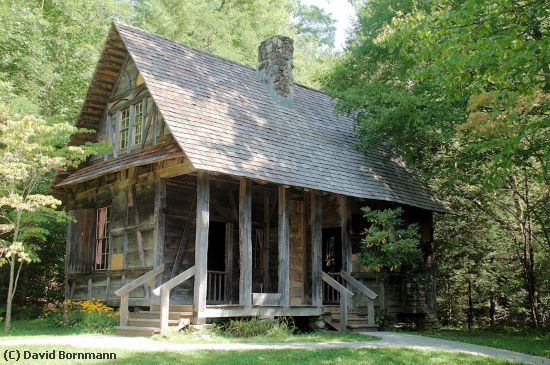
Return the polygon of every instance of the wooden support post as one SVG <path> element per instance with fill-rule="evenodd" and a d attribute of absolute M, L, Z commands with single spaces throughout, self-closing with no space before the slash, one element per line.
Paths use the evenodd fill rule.
<path fill-rule="evenodd" d="M 128 324 L 129 309 L 128 311 L 129 304 L 129 294 L 127 293 L 120 297 L 120 304 L 119 308 L 120 316 L 120 326 L 127 326 Z"/>
<path fill-rule="evenodd" d="M 169 311 L 170 293 L 170 289 L 162 288 L 160 293 L 161 301 L 160 307 L 161 311 L 160 322 L 161 334 L 165 335 L 168 331 L 169 323 Z"/>
<path fill-rule="evenodd" d="M 225 269 L 226 274 L 225 277 L 225 301 L 232 305 L 233 299 L 233 290 L 232 292 L 233 284 L 233 252 L 234 248 L 233 235 L 234 227 L 233 223 L 226 223 L 225 228 L 225 250 L 226 254 Z"/>
<path fill-rule="evenodd" d="M 350 203 L 349 198 L 345 196 L 340 196 L 340 208 L 341 230 L 342 252 L 342 270 L 350 274 L 352 267 L 352 249 L 350 233 L 350 226 L 351 214 Z"/>
<path fill-rule="evenodd" d="M 367 299 L 367 317 L 368 325 L 370 326 L 374 326 L 375 324 L 375 315 L 374 300 L 370 299 Z"/>
<path fill-rule="evenodd" d="M 165 234 L 165 218 L 164 209 L 166 205 L 166 184 L 165 180 L 161 178 L 157 178 L 155 182 L 154 217 L 154 226 L 153 237 L 154 241 L 153 246 L 154 257 L 153 262 L 153 267 L 161 265 L 164 261 L 164 250 L 165 246 L 164 242 Z M 162 275 L 158 275 L 155 280 L 155 287 L 158 287 L 163 281 Z"/>
<path fill-rule="evenodd" d="M 131 187 L 134 215 L 134 220 L 135 218 L 134 224 L 139 227 L 141 223 L 139 208 L 139 203 L 137 197 L 137 189 L 134 183 Z M 146 267 L 146 260 L 144 251 L 143 238 L 142 230 L 138 228 L 136 231 L 137 238 L 138 252 L 140 260 L 142 267 Z M 143 286 L 144 290 L 144 294 L 145 298 L 150 298 L 149 287 L 146 284 Z"/>
<path fill-rule="evenodd" d="M 289 306 L 289 275 L 290 271 L 289 266 L 289 199 L 287 189 L 283 186 L 279 186 L 278 191 L 278 291 L 281 295 L 281 305 L 287 309 Z"/>
<path fill-rule="evenodd" d="M 195 251 L 195 271 L 193 311 L 193 320 L 195 324 L 204 324 L 205 318 L 202 316 L 206 308 L 207 282 L 207 265 L 208 243 L 209 221 L 209 207 L 210 185 L 209 175 L 202 171 L 197 172 L 197 205 Z"/>
<path fill-rule="evenodd" d="M 239 304 L 246 308 L 252 306 L 252 228 L 251 215 L 252 205 L 251 182 L 243 178 L 240 181 L 239 208 L 239 241 L 240 263 L 239 298 Z"/>
<path fill-rule="evenodd" d="M 322 280 L 321 276 L 322 266 L 322 209 L 321 196 L 312 190 L 311 195 L 311 238 L 312 242 L 311 246 L 312 254 L 312 305 L 318 307 L 322 306 Z"/>
<path fill-rule="evenodd" d="M 106 293 L 105 295 L 107 303 L 109 300 L 111 288 L 111 276 L 108 276 L 106 280 Z"/>
<path fill-rule="evenodd" d="M 348 297 L 346 293 L 340 292 L 340 327 L 341 332 L 346 332 L 347 330 L 348 318 Z"/>
<path fill-rule="evenodd" d="M 270 251 L 270 192 L 265 190 L 264 195 L 264 216 L 263 218 L 265 226 L 264 230 L 263 253 L 262 251 L 263 258 L 262 262 L 263 268 L 263 291 L 268 292 L 271 286 L 270 281 L 270 264 L 269 266 Z"/>

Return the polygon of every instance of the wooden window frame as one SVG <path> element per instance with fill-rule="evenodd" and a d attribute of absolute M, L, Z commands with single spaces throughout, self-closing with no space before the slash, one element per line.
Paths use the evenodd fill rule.
<path fill-rule="evenodd" d="M 140 146 L 142 142 L 143 134 L 144 117 L 143 113 L 144 109 L 144 100 L 134 104 L 134 113 L 133 130 L 134 128 L 133 137 L 134 135 L 133 142 L 133 146 Z"/>
<path fill-rule="evenodd" d="M 94 270 L 99 271 L 110 270 L 110 258 L 111 254 L 110 239 L 111 208 L 110 206 L 109 206 L 96 208 L 94 251 Z M 105 220 L 103 227 L 100 224 L 102 211 L 105 211 Z M 102 227 L 103 228 L 103 232 L 99 232 Z"/>
<path fill-rule="evenodd" d="M 132 125 L 131 116 L 131 108 L 129 107 L 122 110 L 121 111 L 119 132 L 120 150 L 123 151 L 128 150 L 130 146 L 130 130 Z M 125 126 L 125 120 L 127 120 L 127 124 Z M 127 118 L 124 116 L 127 115 Z"/>

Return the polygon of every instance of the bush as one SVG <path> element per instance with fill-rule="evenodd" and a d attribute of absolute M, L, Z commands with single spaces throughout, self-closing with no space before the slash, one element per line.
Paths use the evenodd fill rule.
<path fill-rule="evenodd" d="M 63 304 L 53 306 L 45 311 L 43 316 L 52 326 L 59 327 L 68 327 L 79 330 L 86 333 L 107 333 L 112 331 L 113 327 L 118 324 L 118 312 L 99 301 L 93 301 L 88 300 L 84 301 L 68 301 L 64 303 L 68 306 L 66 315 L 65 317 Z"/>
<path fill-rule="evenodd" d="M 255 317 L 250 317 L 252 318 L 230 320 L 223 324 L 218 326 L 218 330 L 223 334 L 228 334 L 237 337 L 241 337 L 245 338 L 261 336 L 278 337 L 285 337 L 293 334 L 295 328 L 293 323 L 286 318 L 276 319 L 270 319 Z"/>

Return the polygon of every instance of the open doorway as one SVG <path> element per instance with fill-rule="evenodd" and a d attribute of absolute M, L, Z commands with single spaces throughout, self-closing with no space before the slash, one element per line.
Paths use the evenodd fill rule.
<path fill-rule="evenodd" d="M 324 272 L 329 273 L 337 273 L 341 271 L 342 267 L 342 251 L 341 230 L 340 226 L 335 228 L 326 228 L 322 230 L 322 244 L 323 242 L 322 251 L 323 259 L 322 268 Z"/>

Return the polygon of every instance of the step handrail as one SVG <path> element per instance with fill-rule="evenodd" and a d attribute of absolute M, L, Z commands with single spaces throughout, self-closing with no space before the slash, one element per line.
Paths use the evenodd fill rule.
<path fill-rule="evenodd" d="M 354 287 L 362 294 L 363 294 L 372 300 L 376 299 L 378 296 L 376 293 L 367 287 L 348 273 L 344 271 L 340 272 L 341 277 Z"/>
<path fill-rule="evenodd" d="M 164 264 L 161 264 L 127 284 L 123 286 L 114 292 L 116 295 L 120 297 L 120 303 L 119 307 L 120 317 L 120 326 L 127 326 L 128 322 L 129 308 L 129 293 L 135 289 L 146 284 L 150 280 L 154 279 L 158 275 L 164 272 Z"/>
<path fill-rule="evenodd" d="M 156 288 L 152 291 L 156 296 L 160 295 L 161 300 L 160 307 L 160 328 L 162 334 L 166 334 L 168 330 L 169 320 L 170 292 L 173 288 L 181 284 L 195 275 L 195 266 L 194 266 L 179 274 Z"/>
<path fill-rule="evenodd" d="M 340 328 L 343 332 L 347 331 L 348 317 L 348 298 L 354 297 L 354 293 L 349 290 L 335 280 L 329 275 L 323 271 L 321 271 L 322 280 L 335 289 L 340 293 Z"/>
<path fill-rule="evenodd" d="M 374 305 L 374 301 L 378 296 L 377 294 L 355 278 L 350 274 L 344 271 L 340 271 L 340 276 L 346 281 L 358 290 L 359 292 L 367 297 L 367 319 L 369 326 L 374 326 L 375 322 L 374 315 L 375 317 Z"/>

